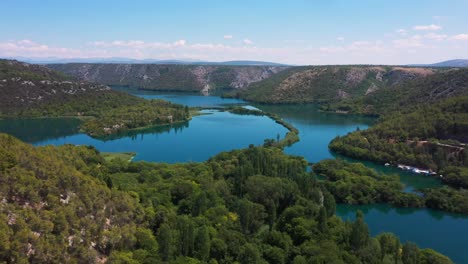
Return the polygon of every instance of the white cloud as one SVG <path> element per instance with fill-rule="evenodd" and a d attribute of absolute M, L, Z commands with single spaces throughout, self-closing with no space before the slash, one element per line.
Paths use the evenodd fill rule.
<path fill-rule="evenodd" d="M 340 41 L 344 41 L 345 38 L 343 37 L 337 37 L 336 40 Z"/>
<path fill-rule="evenodd" d="M 444 34 L 437 34 L 432 32 L 427 34 L 426 35 L 425 33 L 424 38 L 428 39 L 435 40 L 439 41 L 447 39 L 448 36 Z"/>
<path fill-rule="evenodd" d="M 463 45 L 468 39 L 468 34 L 449 35 L 435 34 L 437 32 L 423 32 L 423 34 L 405 36 L 394 34 L 384 41 L 370 39 L 363 41 L 355 41 L 351 43 L 334 41 L 336 45 L 319 47 L 313 46 L 308 41 L 298 42 L 293 44 L 278 42 L 275 47 L 264 47 L 256 45 L 250 40 L 246 42 L 241 41 L 229 42 L 233 44 L 204 42 L 194 43 L 183 39 L 165 42 L 136 40 L 92 41 L 84 44 L 76 43 L 72 46 L 59 47 L 49 43 L 39 43 L 29 39 L 0 41 L 0 57 L 20 57 L 42 58 L 46 57 L 69 58 L 99 58 L 122 57 L 140 59 L 191 59 L 215 61 L 242 60 L 263 60 L 294 64 L 397 64 L 428 63 L 445 60 L 448 58 L 459 57 L 464 54 L 468 54 L 468 45 Z"/>
<path fill-rule="evenodd" d="M 407 30 L 403 29 L 400 29 L 396 30 L 396 33 L 403 35 L 405 35 L 409 32 Z"/>
<path fill-rule="evenodd" d="M 368 41 L 355 41 L 348 45 L 342 46 L 328 46 L 319 48 L 320 52 L 333 53 L 346 53 L 363 54 L 369 52 L 369 53 L 376 52 L 380 52 L 384 50 L 384 46 L 382 42 L 380 41 L 376 41 L 372 42 Z"/>
<path fill-rule="evenodd" d="M 254 43 L 249 39 L 244 39 L 243 42 L 244 44 L 249 45 L 250 45 Z"/>
<path fill-rule="evenodd" d="M 421 36 L 417 35 L 414 36 L 409 38 L 401 39 L 397 39 L 392 41 L 394 47 L 397 48 L 404 48 L 402 49 L 411 48 L 415 48 L 422 47 L 423 45 L 421 41 Z"/>
<path fill-rule="evenodd" d="M 453 36 L 452 39 L 457 40 L 468 40 L 468 34 L 460 34 Z"/>
<path fill-rule="evenodd" d="M 344 47 L 338 46 L 327 46 L 325 47 L 321 47 L 320 46 L 319 51 L 324 52 L 331 53 L 335 53 L 342 52 L 346 50 Z"/>
<path fill-rule="evenodd" d="M 224 35 L 223 38 L 226 39 L 233 39 L 233 36 L 231 35 Z"/>
<path fill-rule="evenodd" d="M 432 24 L 430 25 L 417 25 L 413 27 L 414 30 L 425 31 L 433 31 L 442 29 L 442 27 L 438 25 Z"/>
<path fill-rule="evenodd" d="M 448 18 L 450 17 L 448 16 L 434 15 L 436 16 L 432 16 L 433 19 L 438 21 L 447 19 Z"/>
<path fill-rule="evenodd" d="M 186 44 L 186 40 L 181 39 L 183 40 L 178 40 L 174 42 L 174 45 L 177 46 L 185 46 Z"/>
<path fill-rule="evenodd" d="M 14 41 L 0 42 L 0 56 L 9 57 L 22 56 L 27 57 L 25 56 L 52 57 L 56 57 L 67 58 L 79 56 L 83 55 L 80 50 L 70 49 L 71 48 L 52 47 L 32 41 L 33 40 L 23 39 L 25 40 Z"/>

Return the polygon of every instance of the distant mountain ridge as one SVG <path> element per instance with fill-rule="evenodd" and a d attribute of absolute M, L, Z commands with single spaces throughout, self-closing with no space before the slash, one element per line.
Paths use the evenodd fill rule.
<path fill-rule="evenodd" d="M 289 66 L 286 64 L 271 62 L 264 61 L 244 60 L 222 61 L 223 62 L 209 61 L 196 60 L 188 59 L 168 59 L 164 60 L 152 59 L 143 59 L 121 58 L 119 57 L 105 58 L 40 58 L 17 57 L 13 58 L 6 58 L 9 59 L 23 61 L 28 63 L 37 64 L 54 64 L 77 63 L 89 63 L 130 64 L 166 64 L 189 65 L 215 65 L 238 66 Z"/>
<path fill-rule="evenodd" d="M 160 90 L 193 91 L 202 92 L 206 94 L 211 90 L 228 88 L 229 89 L 242 89 L 247 87 L 252 83 L 266 79 L 288 68 L 287 66 L 261 66 L 257 65 L 241 66 L 247 62 L 233 61 L 228 65 L 200 65 L 188 64 L 184 65 L 178 64 L 140 64 L 122 63 L 118 64 L 100 63 L 83 63 L 51 64 L 45 65 L 50 68 L 81 80 L 108 85 L 115 85 L 128 86 L 151 90 Z"/>
<path fill-rule="evenodd" d="M 435 67 L 468 67 L 468 59 L 452 59 L 454 60 L 449 60 L 431 64 L 414 64 L 410 66 L 416 66 Z"/>

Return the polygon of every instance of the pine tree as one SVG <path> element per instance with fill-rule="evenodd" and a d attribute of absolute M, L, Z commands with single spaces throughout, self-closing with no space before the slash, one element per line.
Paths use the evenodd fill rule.
<path fill-rule="evenodd" d="M 363 213 L 361 211 L 357 211 L 356 215 L 356 219 L 352 226 L 352 229 L 350 239 L 350 243 L 353 249 L 357 251 L 358 250 L 366 246 L 369 240 L 369 230 L 367 225 L 364 221 L 363 217 Z"/>
<path fill-rule="evenodd" d="M 171 258 L 172 250 L 172 232 L 170 227 L 166 224 L 162 224 L 160 228 L 159 227 L 159 232 L 157 237 L 159 246 L 159 252 L 161 257 L 163 261 L 167 261 Z"/>
<path fill-rule="evenodd" d="M 211 243 L 207 227 L 204 225 L 198 229 L 197 232 L 195 241 L 195 247 L 196 257 L 201 260 L 203 261 L 207 261 L 210 255 L 210 249 Z"/>
<path fill-rule="evenodd" d="M 322 206 L 320 209 L 319 215 L 318 218 L 319 230 L 323 233 L 327 233 L 328 231 L 327 216 L 327 212 L 326 208 Z"/>
<path fill-rule="evenodd" d="M 404 244 L 402 252 L 402 260 L 404 264 L 415 264 L 420 263 L 419 250 L 416 244 L 415 244 L 411 242 L 408 242 Z"/>

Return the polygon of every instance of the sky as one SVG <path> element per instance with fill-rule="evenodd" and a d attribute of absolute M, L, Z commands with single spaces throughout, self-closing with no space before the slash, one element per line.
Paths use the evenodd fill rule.
<path fill-rule="evenodd" d="M 171 59 L 214 61 L 245 60 L 257 60 L 299 65 L 350 64 L 407 64 L 430 63 L 459 58 L 468 60 L 468 0 L 286 0 L 247 0 L 224 1 L 218 0 L 127 0 L 0 0 L 0 57 L 29 58 L 100 58 Z"/>

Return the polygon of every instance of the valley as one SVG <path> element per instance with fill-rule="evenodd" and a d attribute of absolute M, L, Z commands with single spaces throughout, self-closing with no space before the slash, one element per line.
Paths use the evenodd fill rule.
<path fill-rule="evenodd" d="M 368 116 L 350 114 L 362 112 L 352 110 L 346 115 L 323 111 L 325 105 L 346 103 L 348 99 L 359 100 L 365 88 L 363 78 L 356 82 L 356 92 L 351 98 L 346 96 L 338 99 L 331 94 L 315 93 L 313 83 L 298 84 L 316 74 L 300 69 L 290 68 L 276 74 L 280 75 L 293 70 L 299 71 L 300 75 L 293 75 L 288 82 L 292 82 L 287 90 L 302 85 L 312 91 L 311 98 L 322 98 L 317 101 L 313 99 L 304 102 L 315 102 L 315 104 L 284 104 L 297 101 L 290 101 L 282 96 L 274 104 L 256 103 L 233 98 L 223 98 L 215 96 L 203 96 L 199 93 L 180 93 L 156 92 L 119 86 L 104 89 L 110 93 L 136 101 L 124 107 L 120 106 L 110 112 L 106 108 L 102 108 L 102 114 L 89 120 L 80 116 L 67 115 L 59 112 L 51 115 L 49 111 L 34 115 L 25 114 L 9 117 L 0 121 L 0 131 L 9 133 L 40 148 L 51 146 L 90 145 L 98 151 L 109 152 L 132 153 L 132 165 L 126 165 L 129 154 L 119 154 L 114 157 L 126 157 L 122 160 L 109 156 L 105 156 L 110 170 L 121 173 L 104 176 L 100 179 L 109 186 L 118 186 L 122 189 L 143 194 L 147 192 L 135 182 L 130 182 L 124 177 L 135 170 L 145 170 L 146 165 L 150 169 L 157 164 L 170 163 L 166 169 L 170 171 L 177 170 L 184 164 L 203 164 L 237 155 L 236 149 L 252 150 L 259 155 L 256 148 L 276 149 L 281 146 L 285 153 L 304 157 L 310 163 L 321 164 L 324 160 L 337 158 L 336 152 L 355 158 L 363 158 L 353 154 L 357 151 L 343 152 L 335 146 L 337 141 L 361 133 L 374 133 L 380 129 L 387 129 L 387 123 L 408 124 L 416 125 L 415 123 L 400 120 L 420 113 L 407 107 L 408 115 L 399 116 L 385 115 L 380 119 Z M 419 247 L 431 247 L 447 255 L 458 263 L 462 263 L 466 258 L 459 246 L 464 244 L 463 239 L 454 239 L 449 233 L 454 232 L 462 234 L 467 220 L 466 216 L 417 207 L 427 207 L 447 211 L 466 213 L 460 203 L 465 203 L 465 198 L 457 193 L 460 200 L 449 201 L 458 204 L 457 208 L 440 206 L 441 201 L 432 200 L 429 206 L 423 204 L 428 202 L 419 198 L 414 194 L 423 191 L 426 195 L 440 199 L 444 194 L 452 195 L 457 189 L 450 189 L 437 179 L 405 172 L 379 165 L 392 160 L 389 158 L 379 159 L 365 158 L 378 163 L 365 163 L 367 167 L 376 169 L 376 173 L 383 175 L 381 179 L 398 188 L 399 195 L 405 199 L 391 202 L 397 209 L 389 207 L 385 204 L 374 204 L 378 202 L 387 202 L 391 200 L 371 200 L 373 189 L 367 190 L 345 183 L 353 189 L 360 189 L 362 194 L 348 194 L 347 200 L 334 191 L 334 187 L 323 179 L 311 184 L 329 192 L 338 203 L 336 214 L 344 220 L 357 221 L 363 217 L 369 225 L 370 234 L 381 239 L 381 232 L 394 232 L 400 237 L 402 245 L 408 241 L 415 241 Z M 463 86 L 454 86 L 454 92 L 442 97 L 433 97 L 440 103 L 428 110 L 423 108 L 419 112 L 424 113 L 441 109 L 443 114 L 439 119 L 435 113 L 430 115 L 436 123 L 442 120 L 451 120 L 456 123 L 449 123 L 434 135 L 409 134 L 413 137 L 420 139 L 435 137 L 444 140 L 438 143 L 441 148 L 452 143 L 446 140 L 453 139 L 463 140 L 464 132 L 463 113 L 465 113 L 463 99 L 455 96 L 464 93 Z M 181 122 L 168 122 L 150 126 L 129 117 L 124 117 L 128 113 L 138 113 L 136 117 L 141 118 L 149 101 L 154 109 L 181 109 Z M 104 136 L 92 133 L 113 124 L 98 120 L 114 120 L 121 117 L 134 120 L 132 124 L 139 124 L 134 127 L 126 124 L 126 129 L 115 131 Z M 276 142 L 284 139 L 288 131 L 279 120 L 298 131 L 299 142 L 275 147 Z M 393 221 L 403 221 L 405 218 L 408 223 L 421 222 L 428 223 L 414 234 L 400 225 L 392 225 Z M 443 181 L 453 186 L 458 177 L 463 178 L 463 164 L 448 160 L 452 164 L 461 168 L 462 172 L 458 172 L 452 168 L 448 168 L 452 174 L 450 182 Z M 391 92 L 398 91 L 406 81 L 395 81 L 394 86 L 390 85 L 391 81 L 387 78 L 385 91 Z M 453 74 L 446 70 L 431 70 L 423 78 L 431 78 L 440 74 Z M 43 105 L 47 105 L 47 110 L 56 107 L 54 102 L 45 104 L 32 104 L 31 109 L 45 109 Z M 254 170 L 260 169 L 262 174 L 271 176 L 278 175 L 274 170 L 261 169 L 254 162 Z M 441 224 L 450 229 L 446 234 L 434 234 Z M 201 115 L 188 115 L 188 110 L 217 108 L 214 110 L 201 110 Z M 428 243 L 427 236 L 437 236 L 444 246 L 438 243 Z M 95 247 L 98 255 L 106 256 L 105 246 Z M 406 76 L 401 79 L 408 78 L 408 82 L 417 82 L 422 76 Z M 344 71 L 348 75 L 356 69 L 343 67 L 336 72 Z M 255 83 L 249 88 L 243 88 L 237 91 L 248 92 L 257 88 Z M 239 175 L 251 175 L 248 171 L 252 169 L 249 164 Z M 250 106 L 265 112 L 266 116 L 256 114 Z M 249 227 L 244 225 L 242 232 L 258 232 Z M 362 171 L 355 180 L 362 181 L 366 177 Z M 159 256 L 171 258 L 171 254 L 159 251 Z M 429 119 L 424 127 L 433 127 L 434 123 Z M 298 178 L 301 173 L 299 169 L 290 176 Z M 242 213 L 233 205 L 229 207 L 237 214 Z M 358 210 L 363 211 L 362 216 L 352 216 Z M 430 255 L 429 251 L 421 251 L 421 257 Z M 194 252 L 186 251 L 185 256 L 195 256 Z M 42 127 L 39 133 L 33 133 L 35 127 Z M 143 176 L 135 176 L 143 182 L 148 181 Z M 224 151 L 235 151 L 230 154 L 217 154 Z M 153 120 L 153 116 L 149 115 L 142 120 Z M 179 227 L 167 226 L 174 232 Z M 337 156 L 353 162 L 357 161 L 345 157 Z M 232 257 L 242 257 L 232 253 L 228 253 Z M 128 169 L 133 166 L 142 167 L 139 169 Z M 27 117 L 40 117 L 40 119 L 27 119 Z M 344 243 L 339 247 L 347 250 Z M 327 147 L 331 140 L 331 151 Z M 245 166 L 236 162 L 234 166 Z M 387 174 L 398 174 L 396 178 Z M 392 162 L 402 162 L 396 155 L 397 160 Z M 458 131 L 451 131 L 455 125 Z M 365 69 L 371 73 L 375 69 Z M 263 94 L 273 94 L 266 90 Z M 269 258 L 265 250 L 264 258 Z M 399 126 L 400 130 L 409 129 Z M 453 76 L 462 76 L 458 72 Z M 266 203 L 263 208 L 269 209 Z M 180 176 L 172 176 L 175 180 Z M 378 94 L 374 91 L 368 94 Z M 390 186 L 385 190 L 390 192 Z M 439 261 L 445 261 L 441 256 Z M 383 131 L 377 133 L 382 136 Z M 182 204 L 177 203 L 179 209 Z M 382 221 L 389 217 L 389 221 Z M 276 221 L 272 217 L 269 221 Z M 309 98 L 304 95 L 300 98 Z M 70 99 L 72 106 L 74 100 Z M 460 158 L 464 157 L 462 151 Z M 203 225 L 197 227 L 203 229 Z M 388 150 L 382 149 L 383 153 Z M 369 187 L 374 188 L 372 183 Z M 246 108 L 240 107 L 250 105 Z M 454 222 L 458 224 L 447 224 Z M 272 78 L 277 78 L 275 74 Z"/>

